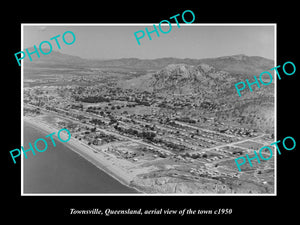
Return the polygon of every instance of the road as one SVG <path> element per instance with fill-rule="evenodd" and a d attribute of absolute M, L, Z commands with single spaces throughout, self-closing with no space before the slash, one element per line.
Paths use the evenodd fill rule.
<path fill-rule="evenodd" d="M 254 140 L 253 139 L 261 137 L 265 135 L 266 134 L 261 134 L 261 135 L 251 138 L 246 139 L 239 141 L 225 144 L 209 148 L 204 149 L 202 149 L 207 151 L 217 148 L 226 147 L 226 146 L 241 147 L 239 146 L 234 146 L 234 145 L 245 142 L 250 140 Z M 243 148 L 242 146 L 241 148 Z M 249 150 L 248 148 L 247 150 Z"/>

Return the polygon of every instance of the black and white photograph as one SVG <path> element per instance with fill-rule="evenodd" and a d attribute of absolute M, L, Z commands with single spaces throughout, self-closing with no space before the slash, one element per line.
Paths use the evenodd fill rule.
<path fill-rule="evenodd" d="M 142 222 L 171 223 L 173 218 L 179 223 L 218 224 L 252 222 L 256 224 L 271 223 L 281 220 L 296 221 L 299 207 L 292 203 L 297 200 L 298 151 L 297 146 L 298 122 L 297 51 L 296 6 L 289 2 L 273 3 L 253 2 L 197 2 L 197 4 L 140 2 L 136 4 L 129 2 L 113 2 L 112 6 L 98 2 L 90 2 L 28 3 L 5 7 L 2 17 L 2 57 L 2 108 L 1 113 L 3 133 L 2 142 L 3 206 L 2 213 L 5 221 L 17 222 L 19 218 L 26 223 L 54 223 L 112 224 L 115 218 L 118 223 L 133 223 L 138 220 Z"/>
<path fill-rule="evenodd" d="M 158 35 L 151 24 L 137 25 L 82 24 L 82 25 L 23 24 L 23 48 L 27 55 L 22 61 L 23 83 L 23 145 L 25 150 L 30 147 L 28 143 L 62 129 L 69 129 L 71 138 L 67 143 L 58 143 L 55 148 L 48 137 L 48 149 L 34 156 L 29 151 L 27 158 L 23 157 L 23 194 L 122 194 L 237 195 L 276 195 L 276 176 L 274 159 L 268 150 L 262 151 L 261 156 L 270 160 L 252 159 L 242 165 L 243 159 L 256 157 L 253 152 L 274 142 L 275 126 L 275 96 L 276 78 L 263 76 L 263 82 L 270 85 L 253 84 L 238 93 L 234 85 L 246 79 L 251 83 L 256 82 L 254 77 L 275 67 L 276 24 L 182 24 L 179 28 L 176 23 L 171 26 L 171 33 Z M 134 35 L 137 31 L 148 33 L 152 40 L 145 36 L 138 44 Z M 38 149 L 44 149 L 46 144 L 37 142 Z M 160 27 L 165 31 L 169 29 L 169 24 Z"/>

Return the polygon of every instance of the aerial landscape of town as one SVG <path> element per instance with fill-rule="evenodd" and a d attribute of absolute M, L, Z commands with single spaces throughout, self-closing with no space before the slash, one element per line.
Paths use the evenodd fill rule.
<path fill-rule="evenodd" d="M 253 161 L 253 166 L 244 164 L 240 173 L 233 159 L 246 154 L 253 157 L 253 151 L 274 142 L 274 84 L 254 92 L 248 92 L 240 99 L 233 88 L 241 73 L 246 77 L 250 77 L 259 72 L 273 67 L 273 61 L 260 57 L 240 55 L 199 60 L 188 59 L 166 58 L 151 60 L 141 60 L 136 58 L 94 61 L 55 52 L 47 58 L 25 64 L 24 73 L 23 106 L 24 120 L 59 129 L 66 128 L 72 133 L 72 141 L 91 157 L 109 165 L 113 174 L 129 186 L 148 194 L 156 193 L 165 194 L 179 193 L 186 194 L 274 194 L 274 158 L 260 163 Z M 250 63 L 252 70 L 248 70 Z"/>

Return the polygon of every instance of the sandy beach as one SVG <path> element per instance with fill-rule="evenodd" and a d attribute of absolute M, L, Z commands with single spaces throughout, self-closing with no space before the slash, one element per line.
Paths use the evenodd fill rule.
<path fill-rule="evenodd" d="M 95 149 L 79 141 L 72 136 L 69 142 L 63 143 L 65 145 L 71 150 L 75 152 L 88 161 L 97 167 L 117 180 L 121 183 L 131 188 L 136 189 L 139 193 L 141 191 L 131 186 L 131 181 L 135 178 L 137 174 L 143 173 L 144 168 L 138 168 L 130 162 L 126 160 L 117 158 L 104 152 L 98 151 L 96 153 Z M 55 132 L 56 134 L 54 136 L 55 142 L 59 142 L 59 139 L 57 137 L 57 132 L 59 131 L 59 128 L 54 127 L 38 119 L 24 116 L 24 122 L 42 131 L 45 135 Z M 48 143 L 50 144 L 51 142 L 49 139 Z M 32 140 L 32 144 L 33 142 L 36 140 Z M 38 154 L 43 154 L 42 152 Z"/>

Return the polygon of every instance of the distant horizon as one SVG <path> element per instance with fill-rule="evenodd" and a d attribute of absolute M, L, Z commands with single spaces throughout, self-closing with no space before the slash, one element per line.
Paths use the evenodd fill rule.
<path fill-rule="evenodd" d="M 237 54 L 236 54 L 234 55 L 224 55 L 213 57 L 196 58 L 184 57 L 186 58 L 176 57 L 170 56 L 154 58 L 143 58 L 131 57 L 113 58 L 102 59 L 92 58 L 84 58 L 82 59 L 93 60 L 110 60 L 127 59 L 135 59 L 148 60 L 163 59 L 167 58 L 182 59 L 192 59 L 198 60 L 214 58 L 230 57 L 244 55 L 242 56 L 251 57 L 259 57 L 274 61 L 274 59 L 272 59 L 256 55 Z M 73 54 L 72 56 L 74 56 Z M 81 56 L 80 58 L 82 58 Z"/>
<path fill-rule="evenodd" d="M 276 48 L 276 24 L 233 24 L 229 25 L 199 24 L 181 24 L 179 29 L 176 24 L 172 24 L 172 29 L 170 33 L 166 34 L 160 33 L 159 37 L 154 33 L 151 34 L 152 40 L 148 39 L 147 34 L 141 41 L 141 45 L 138 45 L 134 36 L 134 32 L 147 28 L 151 31 L 154 27 L 149 24 L 132 24 L 126 25 L 107 24 L 93 25 L 43 24 L 22 24 L 22 45 L 23 49 L 38 45 L 43 41 L 50 41 L 52 45 L 54 51 L 86 59 L 97 60 L 107 60 L 127 58 L 150 59 L 165 58 L 194 59 L 213 58 L 236 55 L 257 56 L 272 60 L 275 60 Z M 67 31 L 72 31 L 76 36 L 76 41 L 71 45 L 66 45 L 62 40 L 62 34 Z M 58 39 L 62 49 L 58 49 L 53 39 L 51 42 L 49 38 L 60 35 Z"/>
<path fill-rule="evenodd" d="M 143 58 L 131 57 L 113 58 L 85 58 L 80 56 L 68 54 L 69 53 L 61 53 L 60 50 L 52 50 L 52 52 L 54 52 L 62 54 L 81 58 L 85 60 L 97 60 L 101 61 L 108 60 L 112 60 L 129 59 L 133 59 L 148 60 L 152 60 L 169 58 L 180 59 L 192 59 L 199 60 L 213 58 L 231 57 L 238 56 L 255 57 L 259 57 L 274 61 L 274 59 L 272 59 L 256 55 L 247 55 L 242 53 L 240 54 L 228 55 L 224 55 L 213 57 L 195 58 L 185 57 L 185 58 L 169 56 L 164 57 L 152 58 Z M 49 48 L 43 48 L 41 49 L 49 50 Z M 33 48 L 33 46 L 28 48 L 29 49 Z"/>

